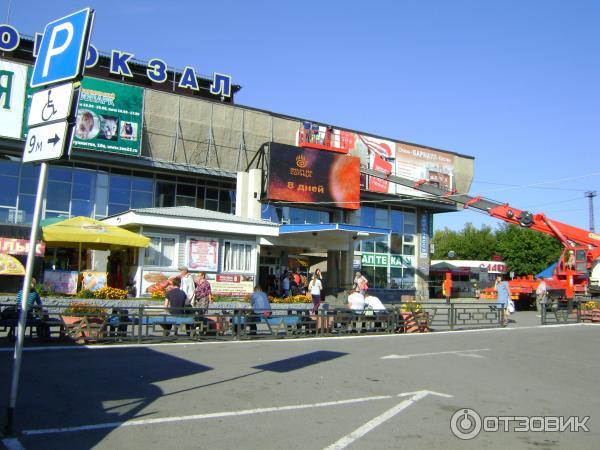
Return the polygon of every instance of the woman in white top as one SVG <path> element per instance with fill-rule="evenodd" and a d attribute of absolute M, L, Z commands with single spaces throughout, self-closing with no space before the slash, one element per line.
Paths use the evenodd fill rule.
<path fill-rule="evenodd" d="M 321 298 L 321 292 L 323 288 L 321 281 L 315 273 L 313 275 L 308 287 L 312 297 L 313 308 L 313 312 L 317 312 L 320 304 Z"/>

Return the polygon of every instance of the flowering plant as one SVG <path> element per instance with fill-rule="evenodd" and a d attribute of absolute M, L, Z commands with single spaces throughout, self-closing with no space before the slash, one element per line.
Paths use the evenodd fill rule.
<path fill-rule="evenodd" d="M 401 312 L 409 312 L 416 313 L 421 312 L 422 308 L 420 303 L 413 302 L 410 302 L 402 304 L 400 308 Z"/>
<path fill-rule="evenodd" d="M 94 297 L 98 299 L 115 299 L 119 300 L 126 299 L 128 294 L 126 290 L 119 289 L 107 286 L 100 289 L 94 291 Z"/>
<path fill-rule="evenodd" d="M 306 295 L 300 294 L 296 295 L 282 298 L 280 297 L 274 297 L 270 296 L 269 299 L 270 303 L 312 303 L 312 298 Z"/>
<path fill-rule="evenodd" d="M 68 308 L 63 311 L 63 316 L 102 316 L 106 314 L 106 309 L 97 306 L 86 302 L 75 302 L 70 304 Z"/>

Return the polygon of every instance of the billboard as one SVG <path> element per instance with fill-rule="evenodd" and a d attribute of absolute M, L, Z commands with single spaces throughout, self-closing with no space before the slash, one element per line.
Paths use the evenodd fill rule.
<path fill-rule="evenodd" d="M 141 149 L 141 143 L 143 112 L 143 88 L 89 77 L 84 77 L 82 81 L 77 113 L 77 119 L 72 146 L 92 150 L 134 156 L 139 156 Z M 28 110 L 31 96 L 40 89 L 28 89 L 26 111 Z M 27 128 L 25 123 L 23 129 L 23 137 L 27 135 Z"/>
<path fill-rule="evenodd" d="M 17 139 L 21 137 L 21 132 L 24 113 L 24 104 L 27 80 L 28 66 L 0 60 L 0 136 Z"/>
<path fill-rule="evenodd" d="M 276 200 L 301 203 L 315 203 L 347 209 L 358 209 L 360 202 L 360 162 L 359 158 L 336 153 L 308 148 L 300 148 L 271 142 L 269 158 L 269 173 L 266 196 L 268 200 Z"/>
<path fill-rule="evenodd" d="M 450 191 L 454 188 L 454 156 L 451 154 L 408 144 L 396 144 L 396 174 L 399 176 L 416 180 L 426 180 L 430 183 L 442 189 Z M 413 190 L 407 187 L 397 186 L 398 193 L 416 196 L 427 196 L 428 194 Z"/>
<path fill-rule="evenodd" d="M 76 126 L 73 142 L 74 146 L 83 148 L 136 156 L 140 155 L 141 143 L 143 100 L 143 88 L 92 78 L 84 78 L 82 82 Z"/>

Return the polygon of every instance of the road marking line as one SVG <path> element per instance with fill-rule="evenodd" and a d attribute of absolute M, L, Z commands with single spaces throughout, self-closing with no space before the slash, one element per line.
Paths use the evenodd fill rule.
<path fill-rule="evenodd" d="M 25 450 L 25 449 L 18 439 L 14 438 L 6 438 L 2 440 L 2 442 L 7 449 L 10 450 Z"/>
<path fill-rule="evenodd" d="M 396 355 L 394 354 L 382 357 L 380 359 L 408 359 L 412 357 L 427 356 L 432 356 L 449 354 L 453 354 L 463 356 L 481 357 L 483 356 L 471 354 L 477 352 L 490 351 L 489 347 L 484 349 L 459 350 L 453 351 L 449 351 L 426 353 L 411 354 L 401 355 Z"/>
<path fill-rule="evenodd" d="M 359 403 L 394 398 L 394 395 L 384 395 L 382 396 L 377 396 L 319 403 L 260 408 L 247 410 L 221 412 L 183 416 L 167 417 L 148 419 L 134 420 L 122 422 L 115 422 L 85 425 L 81 426 L 54 428 L 27 430 L 22 431 L 22 435 L 37 435 L 83 431 L 111 428 L 116 428 L 147 425 L 154 424 L 200 420 L 218 418 L 287 411 L 297 410 L 321 407 L 335 406 Z M 409 395 L 414 393 L 407 393 L 402 395 Z M 420 392 L 431 392 L 429 391 L 417 391 Z"/>
<path fill-rule="evenodd" d="M 371 420 L 337 441 L 333 444 L 325 448 L 325 450 L 342 450 L 375 428 L 398 414 L 418 401 L 429 395 L 436 395 L 448 398 L 452 397 L 451 395 L 438 393 L 424 390 L 408 394 L 413 394 L 411 398 L 403 401 L 397 405 Z M 406 396 L 407 394 L 401 394 L 398 396 Z"/>
<path fill-rule="evenodd" d="M 492 328 L 446 331 L 439 331 L 427 333 L 409 333 L 356 336 L 328 336 L 307 338 L 289 339 L 270 339 L 231 341 L 163 343 L 97 345 L 42 346 L 40 347 L 27 347 L 23 348 L 23 352 L 49 351 L 72 350 L 102 350 L 138 348 L 199 346 L 204 345 L 230 345 L 228 344 L 240 345 L 255 344 L 264 342 L 282 344 L 301 344 L 310 341 L 322 341 L 326 339 L 346 340 L 347 339 L 391 339 L 412 338 L 450 334 L 489 332 L 504 332 L 537 329 L 544 329 L 568 327 L 589 326 L 600 326 L 600 324 L 582 323 L 574 324 L 566 324 L 546 325 L 528 326 L 512 328 Z M 0 352 L 14 352 L 14 347 L 0 348 Z"/>

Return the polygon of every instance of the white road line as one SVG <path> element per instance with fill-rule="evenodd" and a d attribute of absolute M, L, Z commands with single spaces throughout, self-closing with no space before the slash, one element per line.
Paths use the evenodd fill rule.
<path fill-rule="evenodd" d="M 2 442 L 7 449 L 10 450 L 25 450 L 25 449 L 17 438 L 6 438 L 2 440 Z"/>
<path fill-rule="evenodd" d="M 479 355 L 472 354 L 478 352 L 490 351 L 489 347 L 484 349 L 479 349 L 461 350 L 449 351 L 426 353 L 411 354 L 399 355 L 394 354 L 381 357 L 381 359 L 408 359 L 412 357 L 429 356 L 433 356 L 451 354 L 463 356 L 483 357 Z"/>
<path fill-rule="evenodd" d="M 439 331 L 427 333 L 409 333 L 356 336 L 331 336 L 291 339 L 266 339 L 256 340 L 197 342 L 164 343 L 90 345 L 49 346 L 29 347 L 22 348 L 24 352 L 49 351 L 74 350 L 106 350 L 140 348 L 175 347 L 189 347 L 207 345 L 247 345 L 261 343 L 276 343 L 282 345 L 302 344 L 309 341 L 321 341 L 325 339 L 334 339 L 338 340 L 353 339 L 400 339 L 423 338 L 427 336 L 435 336 L 451 334 L 495 332 L 509 332 L 522 330 L 541 329 L 547 329 L 567 327 L 600 326 L 600 324 L 582 323 L 578 324 L 567 324 L 545 325 L 528 326 L 512 328 L 494 328 L 446 331 Z M 0 352 L 14 352 L 14 348 L 10 347 L 0 348 Z"/>
<path fill-rule="evenodd" d="M 410 394 L 414 394 L 411 398 L 403 401 L 397 405 L 371 420 L 342 438 L 333 444 L 325 448 L 325 450 L 342 450 L 375 428 L 398 414 L 418 401 L 429 395 L 438 395 L 447 398 L 453 397 L 451 395 L 438 393 L 430 391 L 418 391 Z M 405 394 L 401 394 L 398 396 L 406 396 Z"/>
<path fill-rule="evenodd" d="M 136 420 L 121 422 L 115 422 L 85 425 L 81 426 L 69 427 L 27 430 L 22 431 L 22 435 L 38 435 L 84 431 L 112 428 L 118 428 L 175 422 L 192 421 L 228 417 L 296 410 L 323 407 L 336 406 L 388 399 L 396 397 L 392 395 L 385 395 L 383 396 L 377 396 L 344 400 L 319 403 L 260 408 L 247 410 L 221 412 L 183 416 L 166 417 L 151 419 Z M 407 393 L 402 395 L 409 395 L 414 393 Z M 431 392 L 429 391 L 417 391 L 420 392 Z"/>

